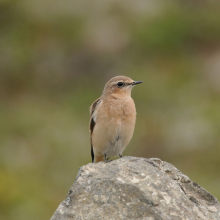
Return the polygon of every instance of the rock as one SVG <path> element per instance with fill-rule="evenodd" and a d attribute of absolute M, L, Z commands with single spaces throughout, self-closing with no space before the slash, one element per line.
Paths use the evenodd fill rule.
<path fill-rule="evenodd" d="M 71 220 L 75 219 L 80 220 L 99 220 L 104 219 L 109 220 L 132 219 L 155 220 L 176 220 L 180 219 L 189 220 L 220 220 L 220 204 L 218 200 L 203 188 L 191 180 L 171 164 L 164 162 L 159 159 L 150 159 L 131 157 L 124 157 L 108 163 L 101 162 L 97 163 L 91 163 L 81 167 L 75 181 L 70 189 L 69 193 L 64 201 L 60 205 L 50 220 Z"/>

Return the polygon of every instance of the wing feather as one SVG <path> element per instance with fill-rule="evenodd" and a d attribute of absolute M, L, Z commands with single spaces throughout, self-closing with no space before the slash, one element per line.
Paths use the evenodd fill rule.
<path fill-rule="evenodd" d="M 91 105 L 90 110 L 90 126 L 89 124 L 90 132 L 90 136 L 91 152 L 92 162 L 94 162 L 94 155 L 92 141 L 92 134 L 96 123 L 95 120 L 94 115 L 95 115 L 94 113 L 100 104 L 101 103 L 101 99 L 100 98 L 98 99 Z"/>

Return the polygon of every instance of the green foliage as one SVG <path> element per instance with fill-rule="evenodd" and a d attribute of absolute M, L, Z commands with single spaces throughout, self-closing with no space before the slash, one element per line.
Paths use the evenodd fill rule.
<path fill-rule="evenodd" d="M 213 44 L 219 44 L 220 40 L 220 22 L 219 11 L 214 8 L 207 10 L 207 8 L 203 8 L 200 10 L 194 8 L 178 7 L 168 8 L 160 14 L 154 17 L 145 19 L 137 24 L 134 29 L 136 34 L 136 42 L 142 50 L 148 53 L 152 54 L 167 54 L 172 56 L 173 53 L 181 54 L 185 52 L 185 50 L 194 51 L 192 50 L 198 49 L 202 46 L 209 46 Z"/>

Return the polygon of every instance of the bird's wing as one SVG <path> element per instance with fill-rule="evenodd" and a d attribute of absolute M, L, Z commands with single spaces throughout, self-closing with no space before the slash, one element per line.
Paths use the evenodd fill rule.
<path fill-rule="evenodd" d="M 90 127 L 89 125 L 90 129 L 90 136 L 91 150 L 92 162 L 94 162 L 94 155 L 92 141 L 92 135 L 96 122 L 96 118 L 95 120 L 96 115 L 95 112 L 100 104 L 101 104 L 101 100 L 100 98 L 98 99 L 91 105 L 90 110 Z"/>

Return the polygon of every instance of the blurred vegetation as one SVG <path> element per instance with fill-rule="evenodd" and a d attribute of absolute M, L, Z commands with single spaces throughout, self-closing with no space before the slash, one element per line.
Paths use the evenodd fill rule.
<path fill-rule="evenodd" d="M 81 2 L 64 0 L 65 1 L 2 0 L 0 4 L 0 111 L 0 219 L 16 220 L 31 219 L 49 219 L 68 191 L 76 176 L 79 167 L 91 162 L 88 126 L 89 120 L 89 105 L 101 95 L 105 83 L 112 77 L 118 75 L 125 75 L 137 80 L 141 80 L 145 83 L 133 89 L 132 95 L 135 101 L 138 114 L 134 137 L 123 155 L 147 157 L 158 157 L 173 164 L 194 181 L 198 183 L 220 199 L 220 134 L 220 18 L 219 14 L 220 6 L 218 1 L 144 1 L 132 2 L 104 1 Z"/>

